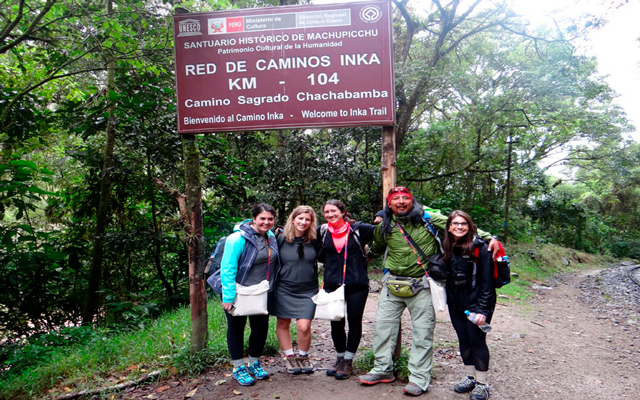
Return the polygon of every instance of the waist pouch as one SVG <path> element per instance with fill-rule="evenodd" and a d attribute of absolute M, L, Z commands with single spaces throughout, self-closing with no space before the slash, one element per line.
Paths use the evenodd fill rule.
<path fill-rule="evenodd" d="M 391 294 L 398 297 L 406 298 L 414 296 L 426 287 L 424 283 L 422 278 L 405 277 L 389 275 L 384 282 L 388 289 Z"/>

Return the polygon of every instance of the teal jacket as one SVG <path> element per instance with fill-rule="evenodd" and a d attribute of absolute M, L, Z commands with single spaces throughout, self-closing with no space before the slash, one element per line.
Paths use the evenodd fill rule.
<path fill-rule="evenodd" d="M 233 233 L 226 238 L 223 255 L 220 268 L 222 288 L 222 301 L 228 303 L 234 303 L 236 296 L 236 283 L 243 285 L 254 262 L 257 252 L 257 247 L 253 238 L 254 232 L 250 225 L 252 221 L 250 218 L 235 225 Z M 267 234 L 269 245 L 278 257 L 276 258 L 279 260 L 278 248 L 275 235 L 269 230 Z M 277 261 L 270 272 L 270 281 L 277 275 L 279 263 Z"/>
<path fill-rule="evenodd" d="M 388 248 L 387 257 L 384 266 L 392 275 L 411 277 L 420 277 L 425 274 L 423 268 L 418 264 L 416 256 L 404 237 L 397 227 L 395 222 L 399 222 L 402 227 L 414 240 L 428 257 L 439 252 L 438 245 L 432 234 L 428 232 L 424 225 L 418 225 L 409 223 L 401 218 L 394 217 L 392 221 L 393 226 L 390 233 L 383 235 L 382 230 L 382 224 L 378 224 L 374 232 L 373 245 L 371 246 L 370 257 L 383 256 Z M 441 239 L 445 230 L 448 217 L 438 213 L 432 212 L 427 213 L 431 218 L 432 223 L 439 232 Z M 490 240 L 491 234 L 478 229 L 477 233 L 479 237 Z M 427 260 L 421 260 L 426 267 Z"/>

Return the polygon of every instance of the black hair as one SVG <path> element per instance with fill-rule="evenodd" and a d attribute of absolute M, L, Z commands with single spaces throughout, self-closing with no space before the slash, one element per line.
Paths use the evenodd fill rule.
<path fill-rule="evenodd" d="M 414 199 L 412 207 L 406 217 L 409 223 L 418 225 L 422 225 L 424 224 L 423 220 L 424 210 L 422 205 Z M 390 233 L 393 227 L 391 223 L 393 216 L 393 212 L 387 203 L 383 211 L 384 215 L 382 223 L 381 231 L 383 234 Z"/>
<path fill-rule="evenodd" d="M 343 214 L 343 219 L 347 222 L 351 224 L 355 223 L 356 222 L 352 215 L 348 212 L 346 205 L 340 200 L 335 199 L 331 199 L 327 201 L 326 201 L 322 208 L 323 213 L 324 213 L 324 209 L 326 205 L 332 205 L 338 208 Z"/>
<path fill-rule="evenodd" d="M 261 213 L 263 212 L 267 212 L 271 213 L 274 217 L 274 219 L 277 215 L 276 211 L 274 207 L 268 204 L 264 203 L 255 203 L 253 207 L 252 213 L 252 217 L 255 218 Z"/>

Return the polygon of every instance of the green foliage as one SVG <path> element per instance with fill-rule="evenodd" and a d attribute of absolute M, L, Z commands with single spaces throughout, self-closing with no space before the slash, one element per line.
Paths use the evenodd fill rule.
<path fill-rule="evenodd" d="M 373 369 L 375 358 L 373 351 L 373 349 L 361 349 L 360 354 L 354 361 L 354 369 L 364 374 Z M 410 375 L 410 372 L 408 368 L 409 356 L 407 349 L 403 348 L 400 357 L 394 361 L 394 375 L 398 378 L 406 381 Z"/>
<path fill-rule="evenodd" d="M 67 328 L 44 335 L 38 335 L 28 340 L 5 348 L 1 354 L 0 398 L 25 399 L 39 397 L 53 387 L 56 392 L 71 386 L 97 386 L 105 384 L 110 377 L 117 376 L 121 379 L 132 379 L 144 373 L 159 369 L 174 368 L 177 372 L 192 375 L 200 373 L 216 365 L 224 365 L 230 361 L 226 341 L 226 318 L 218 299 L 213 299 L 208 304 L 209 323 L 209 344 L 207 349 L 193 356 L 189 356 L 189 307 L 164 314 L 154 320 L 146 319 L 143 329 L 124 331 L 84 328 Z M 279 348 L 275 332 L 275 324 L 271 322 L 264 354 L 275 355 Z M 249 327 L 245 338 L 248 344 Z"/>
<path fill-rule="evenodd" d="M 46 362 L 50 359 L 51 355 L 57 351 L 64 351 L 68 348 L 86 343 L 98 336 L 100 336 L 100 332 L 88 327 L 67 327 L 56 331 L 52 331 L 48 333 L 38 333 L 20 341 L 3 346 L 0 352 L 0 362 L 6 374 L 19 374 L 27 369 Z"/>
<path fill-rule="evenodd" d="M 175 82 L 171 33 L 172 2 L 119 1 L 109 14 L 103 1 L 35 0 L 19 14 L 20 0 L 9 0 L 0 19 L 0 181 L 0 325 L 6 342 L 80 323 L 80 313 L 89 296 L 98 296 L 100 307 L 96 325 L 131 332 L 149 324 L 149 319 L 188 303 L 187 252 L 184 229 L 174 197 L 158 189 L 156 179 L 177 192 L 185 192 L 182 140 L 175 132 Z M 394 30 L 397 111 L 398 184 L 410 186 L 419 200 L 446 213 L 458 208 L 469 212 L 480 228 L 502 235 L 509 187 L 509 249 L 514 241 L 534 245 L 547 242 L 623 257 L 640 257 L 640 151 L 638 144 L 622 142 L 621 135 L 631 130 L 621 110 L 611 102 L 615 95 L 599 76 L 594 59 L 582 56 L 554 31 L 531 31 L 501 2 L 474 9 L 475 4 L 443 5 L 445 13 L 429 2 L 423 5 L 429 16 L 395 13 Z M 253 202 L 266 201 L 276 206 L 280 225 L 297 204 L 313 205 L 322 221 L 321 205 L 330 198 L 342 199 L 355 217 L 368 223 L 382 204 L 380 173 L 380 127 L 220 133 L 198 137 L 202 175 L 205 248 L 210 251 L 218 238 L 231 232 L 234 223 L 248 216 Z M 117 128 L 105 234 L 95 237 L 107 121 Z M 193 11 L 286 4 L 291 1 L 191 1 L 179 5 Z M 99 293 L 88 293 L 90 263 L 97 239 L 105 246 Z M 551 181 L 543 167 L 563 149 L 568 179 Z M 105 90 L 107 65 L 115 65 L 115 86 Z M 395 2 L 396 10 L 404 8 L 407 2 Z M 507 292 L 525 286 L 508 285 Z"/>

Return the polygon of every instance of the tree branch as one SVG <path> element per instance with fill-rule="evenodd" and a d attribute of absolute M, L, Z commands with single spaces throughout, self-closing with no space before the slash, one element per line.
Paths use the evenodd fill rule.
<path fill-rule="evenodd" d="M 52 7 L 58 0 L 47 0 L 47 1 L 42 9 L 26 30 L 14 41 L 6 45 L 0 47 L 0 54 L 4 53 L 16 46 L 31 36 L 38 24 L 50 10 Z M 20 6 L 19 13 L 14 21 L 5 28 L 0 37 L 4 40 L 22 18 L 23 16 L 23 8 L 25 0 L 20 0 Z"/>

